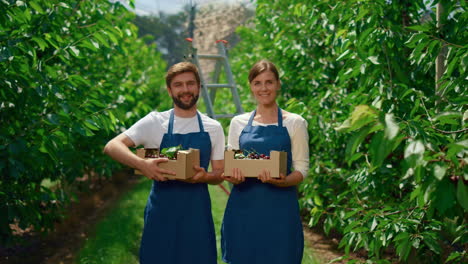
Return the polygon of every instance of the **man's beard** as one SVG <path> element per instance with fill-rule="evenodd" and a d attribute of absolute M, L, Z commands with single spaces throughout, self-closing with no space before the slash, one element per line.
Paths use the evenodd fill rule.
<path fill-rule="evenodd" d="M 184 93 L 186 94 L 181 94 L 178 96 L 177 97 L 173 96 L 172 98 L 175 105 L 182 109 L 187 110 L 191 108 L 197 103 L 199 96 L 200 95 L 195 95 L 191 93 Z M 188 104 L 185 103 L 180 100 L 179 97 L 189 94 L 193 97 L 192 98 Z"/>

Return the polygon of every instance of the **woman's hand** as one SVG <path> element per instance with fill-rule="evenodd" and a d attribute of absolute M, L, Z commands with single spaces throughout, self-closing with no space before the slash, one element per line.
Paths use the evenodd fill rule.
<path fill-rule="evenodd" d="M 159 158 L 155 159 L 143 159 L 138 168 L 142 173 L 143 175 L 152 180 L 161 181 L 166 181 L 169 179 L 165 177 L 162 175 L 164 174 L 176 175 L 176 173 L 172 171 L 160 168 L 158 164 L 163 162 L 167 162 L 169 160 L 166 158 Z"/>
<path fill-rule="evenodd" d="M 278 187 L 286 187 L 290 186 L 287 180 L 285 175 L 281 173 L 280 176 L 280 178 L 272 178 L 269 170 L 263 169 L 261 173 L 258 175 L 258 179 L 264 183 L 269 183 L 274 185 Z"/>
<path fill-rule="evenodd" d="M 227 181 L 235 185 L 239 184 L 245 181 L 245 177 L 244 174 L 241 169 L 237 168 L 233 168 L 232 171 L 232 176 L 224 176 L 224 172 L 222 175 L 222 178 Z"/>

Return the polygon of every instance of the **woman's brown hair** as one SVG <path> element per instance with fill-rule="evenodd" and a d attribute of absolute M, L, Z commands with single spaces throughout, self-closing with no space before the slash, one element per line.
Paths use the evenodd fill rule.
<path fill-rule="evenodd" d="M 277 69 L 275 65 L 271 62 L 267 60 L 263 59 L 254 64 L 249 72 L 249 76 L 248 77 L 249 83 L 250 83 L 260 74 L 266 71 L 271 71 L 275 76 L 278 81 L 279 79 L 279 74 Z"/>

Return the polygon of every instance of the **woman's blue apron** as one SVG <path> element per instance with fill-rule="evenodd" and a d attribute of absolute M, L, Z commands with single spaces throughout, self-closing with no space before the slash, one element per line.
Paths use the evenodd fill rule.
<path fill-rule="evenodd" d="M 211 210 L 211 204 L 207 183 L 187 183 L 175 180 L 170 180 L 163 182 L 154 181 L 152 187 L 145 210 L 144 219 L 144 226 L 140 250 L 140 264 L 185 264 L 190 263 L 217 264 L 216 240 Z M 198 122 L 200 131 L 186 134 L 173 134 L 174 111 L 171 111 L 169 122 L 168 132 L 163 137 L 160 148 L 182 145 L 182 149 L 195 148 L 200 150 L 200 166 L 207 170 L 211 155 L 211 142 L 209 134 L 204 129 L 199 113 L 197 111 Z"/>
<path fill-rule="evenodd" d="M 296 186 L 283 188 L 267 183 L 263 183 L 255 178 L 246 178 L 245 182 L 234 186 L 230 195 L 223 219 L 221 245 L 223 253 L 223 260 L 230 264 L 301 264 L 303 251 L 303 234 L 297 198 Z M 239 139 L 240 149 L 246 151 L 255 151 L 260 154 L 270 155 L 270 150 L 287 151 L 288 175 L 291 169 L 291 143 L 287 128 L 283 126 L 281 111 L 278 107 L 278 125 L 258 126 L 251 126 L 256 112 L 253 112 L 247 125 L 242 132 Z"/>

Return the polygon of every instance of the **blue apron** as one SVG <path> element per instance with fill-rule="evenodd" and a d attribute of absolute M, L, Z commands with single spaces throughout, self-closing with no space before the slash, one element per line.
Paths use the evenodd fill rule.
<path fill-rule="evenodd" d="M 154 181 L 152 187 L 144 213 L 144 226 L 140 249 L 140 264 L 185 264 L 190 263 L 217 264 L 216 240 L 211 210 L 211 204 L 207 183 L 187 183 L 175 180 L 170 180 L 163 182 Z M 173 134 L 174 111 L 171 111 L 169 122 L 168 132 L 163 137 L 160 148 L 182 145 L 182 149 L 195 148 L 200 150 L 200 166 L 207 170 L 211 155 L 211 142 L 209 134 L 204 129 L 199 112 L 197 115 L 200 132 L 196 132 L 185 134 Z"/>
<path fill-rule="evenodd" d="M 302 260 L 304 241 L 296 190 L 295 186 L 285 188 L 262 182 L 255 178 L 246 178 L 245 182 L 234 186 L 228 201 L 224 216 L 221 233 L 222 233 L 221 244 L 224 262 L 231 264 L 300 264 Z M 254 150 L 261 154 L 270 155 L 270 150 L 287 151 L 288 175 L 291 169 L 291 143 L 287 128 L 283 126 L 281 111 L 278 107 L 278 125 L 258 126 L 251 126 L 256 112 L 253 112 L 247 125 L 242 132 L 239 139 L 240 150 L 249 151 Z"/>

